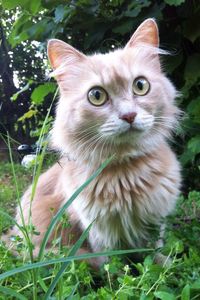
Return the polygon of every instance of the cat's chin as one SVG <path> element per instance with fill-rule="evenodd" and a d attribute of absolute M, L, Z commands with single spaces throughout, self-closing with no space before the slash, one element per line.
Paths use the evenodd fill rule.
<path fill-rule="evenodd" d="M 114 142 L 117 144 L 129 144 L 133 145 L 134 144 L 138 144 L 138 141 L 142 139 L 143 139 L 147 132 L 144 130 L 140 128 L 134 127 L 131 126 L 131 127 L 122 132 L 117 133 L 113 138 Z"/>
<path fill-rule="evenodd" d="M 123 134 L 126 135 L 130 136 L 134 138 L 134 136 L 137 137 L 145 134 L 146 132 L 147 131 L 142 128 L 134 126 L 130 126 L 130 128 L 126 130 Z"/>
<path fill-rule="evenodd" d="M 162 135 L 148 131 L 134 128 L 132 128 L 123 133 L 121 133 L 113 139 L 115 147 L 114 146 L 116 157 L 123 160 L 123 158 L 134 158 L 143 156 L 153 152 L 157 149 L 158 149 L 161 144 L 163 144 L 165 138 Z"/>

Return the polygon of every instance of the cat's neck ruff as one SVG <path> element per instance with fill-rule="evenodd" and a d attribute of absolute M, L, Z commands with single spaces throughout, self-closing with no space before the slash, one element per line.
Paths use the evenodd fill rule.
<path fill-rule="evenodd" d="M 76 165 L 84 165 L 91 166 L 93 170 L 95 167 L 98 168 L 100 164 L 101 164 L 111 157 L 115 158 L 113 160 L 114 164 L 126 162 L 133 160 L 137 161 L 143 157 L 148 156 L 157 152 L 160 151 L 161 146 L 164 145 L 163 146 L 167 144 L 165 140 L 162 136 L 158 136 L 155 143 L 151 142 L 148 146 L 148 147 L 142 145 L 138 145 L 138 147 L 134 147 L 130 145 L 131 144 L 127 145 L 126 144 L 107 149 L 109 151 L 102 152 L 101 150 L 97 149 L 94 151 L 90 153 L 84 153 L 84 157 L 81 153 L 74 151 L 65 152 L 63 151 L 60 156 L 65 158 L 69 161 L 73 161 Z"/>

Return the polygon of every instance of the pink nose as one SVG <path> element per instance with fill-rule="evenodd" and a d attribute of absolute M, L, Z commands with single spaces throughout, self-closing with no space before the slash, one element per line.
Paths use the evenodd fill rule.
<path fill-rule="evenodd" d="M 137 114 L 136 112 L 130 112 L 132 113 L 128 113 L 120 116 L 119 118 L 131 124 L 134 120 Z"/>

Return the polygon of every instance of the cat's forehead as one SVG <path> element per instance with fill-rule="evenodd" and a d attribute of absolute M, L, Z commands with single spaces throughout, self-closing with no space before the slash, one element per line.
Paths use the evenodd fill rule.
<path fill-rule="evenodd" d="M 150 57 L 152 57 L 152 51 L 158 51 L 156 50 L 146 46 L 140 47 L 134 47 L 130 49 L 123 49 L 125 48 L 119 49 L 114 50 L 116 51 L 111 51 L 103 54 L 101 53 L 96 53 L 90 56 L 89 57 L 92 62 L 98 65 L 98 64 L 110 67 L 120 68 L 122 66 L 118 63 L 122 63 L 128 67 L 129 67 L 133 64 L 134 65 L 140 63 L 144 61 L 149 61 Z"/>
<path fill-rule="evenodd" d="M 90 67 L 97 77 L 100 77 L 103 85 L 108 86 L 117 83 L 118 86 L 125 87 L 129 81 L 133 79 L 133 77 L 147 74 L 152 71 L 152 67 L 151 60 L 148 55 L 148 51 L 139 51 L 139 49 L 132 50 L 117 49 L 117 50 L 103 54 L 95 54 L 88 57 L 90 62 Z"/>
<path fill-rule="evenodd" d="M 90 57 L 92 69 L 95 70 L 96 74 L 101 77 L 102 82 L 106 85 L 108 85 L 112 82 L 118 82 L 118 84 L 124 86 L 125 82 L 125 81 L 129 80 L 130 76 L 130 71 L 127 64 L 126 65 L 125 61 L 122 50 L 117 50 L 117 51 L 104 54 L 96 54 Z"/>
<path fill-rule="evenodd" d="M 119 49 L 112 52 L 111 51 L 107 53 L 104 54 L 100 53 L 96 53 L 93 55 L 89 56 L 89 58 L 92 64 L 92 66 L 98 70 L 107 69 L 108 71 L 110 70 L 114 70 L 117 72 L 122 65 L 122 63 L 124 67 L 126 64 L 126 56 L 124 55 L 124 51 L 120 49 Z"/>

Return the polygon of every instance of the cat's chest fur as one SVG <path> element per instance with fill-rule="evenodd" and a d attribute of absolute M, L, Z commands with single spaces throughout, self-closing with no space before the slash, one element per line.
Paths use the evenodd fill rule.
<path fill-rule="evenodd" d="M 166 157 L 161 158 L 158 154 L 157 157 L 151 156 L 137 160 L 129 160 L 120 164 L 116 163 L 104 170 L 83 192 L 73 203 L 72 207 L 78 216 L 84 229 L 95 220 L 90 233 L 90 242 L 94 250 L 99 250 L 105 248 L 114 248 L 119 247 L 123 244 L 133 247 L 141 246 L 148 238 L 149 226 L 160 224 L 161 218 L 169 214 L 174 207 L 176 197 L 178 193 L 179 177 L 179 167 L 175 159 L 173 163 L 167 165 Z M 169 150 L 168 156 L 172 160 L 173 156 Z"/>

